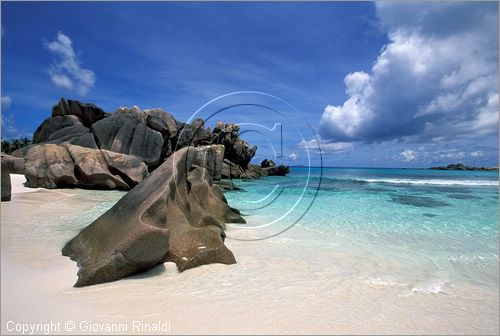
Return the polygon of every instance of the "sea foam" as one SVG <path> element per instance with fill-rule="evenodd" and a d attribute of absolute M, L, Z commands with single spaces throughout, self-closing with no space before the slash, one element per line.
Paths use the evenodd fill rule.
<path fill-rule="evenodd" d="M 468 180 L 430 179 L 413 179 L 383 178 L 377 179 L 356 179 L 355 181 L 361 182 L 376 183 L 406 184 L 410 184 L 423 185 L 427 184 L 432 185 L 453 185 L 476 186 L 498 186 L 500 181 L 486 180 Z"/>

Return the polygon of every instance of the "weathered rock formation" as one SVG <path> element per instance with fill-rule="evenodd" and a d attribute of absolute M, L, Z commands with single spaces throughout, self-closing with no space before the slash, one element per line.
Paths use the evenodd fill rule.
<path fill-rule="evenodd" d="M 230 179 L 235 178 L 240 178 L 241 174 L 244 172 L 242 168 L 236 164 L 232 162 L 227 159 L 224 159 L 222 166 L 222 170 L 221 174 L 222 178 Z"/>
<path fill-rule="evenodd" d="M 206 169 L 195 165 L 199 158 L 208 153 L 206 148 L 187 147 L 174 153 L 159 167 L 115 204 L 112 208 L 83 230 L 74 238 L 66 244 L 62 251 L 64 255 L 77 262 L 79 269 L 77 287 L 112 281 L 134 274 L 142 272 L 167 261 L 176 262 L 179 271 L 210 263 L 218 263 L 231 264 L 236 262 L 232 253 L 224 244 L 224 231 L 226 222 L 245 223 L 244 219 L 235 210 L 230 208 L 219 187 L 214 185 Z"/>
<path fill-rule="evenodd" d="M 240 175 L 240 178 L 245 179 L 257 179 L 261 177 L 270 176 L 284 176 L 290 172 L 289 166 L 279 165 L 277 167 L 272 160 L 268 160 L 275 165 L 266 164 L 266 167 L 255 165 L 249 163 L 248 168 L 245 172 Z"/>
<path fill-rule="evenodd" d="M 6 166 L 5 166 L 7 171 L 12 174 L 25 174 L 25 166 L 24 159 L 15 156 L 2 153 L 1 158 L 2 162 L 6 161 Z"/>
<path fill-rule="evenodd" d="M 225 153 L 224 157 L 235 164 L 240 166 L 244 170 L 246 170 L 250 161 L 255 155 L 257 148 L 256 146 L 251 147 L 247 142 L 239 138 L 239 132 L 240 128 L 239 125 L 233 124 L 226 124 L 219 121 L 213 131 L 213 143 L 222 144 L 225 146 Z"/>
<path fill-rule="evenodd" d="M 435 170 L 461 170 L 482 171 L 497 171 L 499 167 L 485 167 L 467 166 L 461 163 L 456 163 L 458 164 L 450 164 L 446 166 L 442 166 L 432 167 L 428 169 Z"/>
<path fill-rule="evenodd" d="M 1 160 L 1 201 L 10 201 L 11 199 L 11 183 L 9 170 L 7 161 L 3 160 Z"/>
<path fill-rule="evenodd" d="M 97 121 L 104 118 L 106 114 L 102 109 L 93 104 L 89 103 L 83 103 L 78 101 L 72 100 L 67 101 L 63 98 L 56 104 L 52 107 L 52 117 L 63 116 L 69 116 L 67 115 L 76 116 L 80 120 L 85 127 L 88 127 Z"/>
<path fill-rule="evenodd" d="M 61 187 L 86 187 L 129 190 L 143 179 L 148 173 L 146 165 L 137 158 L 104 150 L 88 148 L 66 144 L 64 145 L 45 144 L 30 147 L 24 159 L 27 184 L 30 187 L 56 188 Z"/>
<path fill-rule="evenodd" d="M 159 163 L 163 145 L 163 137 L 161 133 L 150 128 L 138 118 L 131 114 L 117 113 L 95 123 L 91 126 L 92 132 L 96 138 L 99 148 L 108 150 L 137 157 L 148 165 L 155 165 Z"/>
<path fill-rule="evenodd" d="M 211 145 L 217 146 L 205 150 L 209 160 L 201 160 L 212 179 L 231 178 L 253 179 L 269 175 L 283 175 L 289 171 L 282 166 L 276 167 L 272 160 L 264 160 L 260 167 L 249 164 L 256 152 L 257 146 L 251 146 L 239 137 L 240 125 L 218 122 L 213 131 L 199 118 L 189 123 L 178 122 L 171 114 L 159 108 L 142 110 L 137 106 L 119 108 L 113 113 L 107 113 L 95 105 L 62 98 L 52 109 L 52 115 L 39 126 L 33 137 L 33 144 L 12 152 L 14 156 L 29 159 L 32 167 L 41 168 L 35 173 L 31 170 L 29 176 L 32 185 L 41 187 L 76 186 L 103 188 L 118 188 L 127 189 L 139 182 L 141 178 L 128 180 L 130 172 L 123 172 L 109 164 L 103 157 L 109 161 L 112 152 L 126 155 L 137 159 L 146 164 L 150 172 L 160 165 L 177 150 L 189 146 L 197 147 Z M 75 153 L 72 157 L 67 149 L 72 145 L 98 150 Z M 48 153 L 46 147 L 34 149 L 47 144 L 60 145 L 64 147 L 52 147 Z M 43 167 L 43 161 L 51 164 L 58 163 L 53 167 Z M 88 153 L 102 153 L 90 155 L 88 165 L 86 162 Z M 77 171 L 71 174 L 74 165 Z M 139 164 L 134 161 L 134 168 Z M 220 160 L 221 152 L 224 161 Z M 45 157 L 41 161 L 39 155 Z"/>
<path fill-rule="evenodd" d="M 10 155 L 2 153 L 1 156 L 1 201 L 11 201 L 11 181 L 10 174 L 25 174 L 25 168 L 24 159 L 20 158 Z"/>
<path fill-rule="evenodd" d="M 272 160 L 264 159 L 261 163 L 261 167 L 264 168 L 272 167 L 276 166 L 275 162 Z"/>

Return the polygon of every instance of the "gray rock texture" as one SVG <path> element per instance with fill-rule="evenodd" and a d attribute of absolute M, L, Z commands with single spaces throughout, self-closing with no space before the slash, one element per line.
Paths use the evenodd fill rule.
<path fill-rule="evenodd" d="M 109 210 L 82 231 L 64 246 L 62 253 L 77 262 L 79 269 L 77 287 L 112 281 L 134 274 L 142 272 L 167 261 L 175 262 L 179 271 L 210 263 L 218 263 L 231 264 L 236 262 L 232 253 L 224 244 L 226 222 L 245 223 L 244 219 L 229 207 L 226 200 L 219 187 L 215 185 L 206 170 L 193 164 L 197 159 L 200 149 L 192 147 L 187 147 L 178 151 L 121 199 Z"/>

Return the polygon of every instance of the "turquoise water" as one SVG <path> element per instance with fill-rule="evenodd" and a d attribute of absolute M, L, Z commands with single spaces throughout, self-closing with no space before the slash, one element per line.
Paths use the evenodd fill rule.
<path fill-rule="evenodd" d="M 256 181 L 238 181 L 234 182 L 243 190 L 225 193 L 229 203 L 246 214 L 250 227 L 257 227 L 244 235 L 237 230 L 229 230 L 229 239 L 264 239 L 272 236 L 281 237 L 294 236 L 302 237 L 307 243 L 325 247 L 332 246 L 352 256 L 352 262 L 367 266 L 358 276 L 376 279 L 389 279 L 415 284 L 432 280 L 429 291 L 438 290 L 443 283 L 456 284 L 462 282 L 498 290 L 498 238 L 499 205 L 498 182 L 498 172 L 440 171 L 409 169 L 378 169 L 316 168 L 294 167 L 288 177 L 270 177 Z"/>

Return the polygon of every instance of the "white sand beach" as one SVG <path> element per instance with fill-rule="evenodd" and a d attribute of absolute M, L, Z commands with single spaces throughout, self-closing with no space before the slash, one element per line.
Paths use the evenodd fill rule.
<path fill-rule="evenodd" d="M 347 241 L 342 237 L 315 237 L 314 233 L 297 228 L 275 238 L 251 242 L 228 240 L 227 245 L 234 253 L 238 262 L 234 265 L 208 265 L 178 273 L 173 263 L 167 263 L 146 273 L 111 283 L 73 289 L 77 276 L 76 264 L 59 253 L 64 243 L 113 204 L 124 193 L 112 191 L 28 189 L 23 186 L 24 177 L 12 175 L 13 193 L 12 201 L 1 203 L 1 306 L 2 334 L 16 334 L 11 330 L 19 323 L 60 323 L 59 329 L 50 329 L 54 334 L 141 334 L 155 334 L 152 324 L 167 323 L 169 330 L 159 334 L 260 334 L 264 333 L 307 334 L 498 334 L 498 288 L 486 289 L 438 279 L 434 282 L 408 285 L 386 277 L 366 276 L 362 274 L 384 274 L 378 270 L 399 270 L 397 261 L 368 259 L 360 254 L 346 252 Z M 106 328 L 113 325 L 124 329 L 106 332 Z"/>

